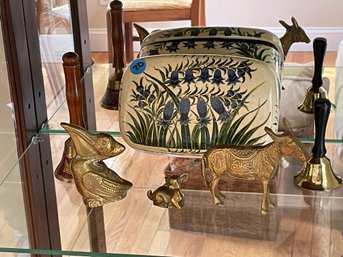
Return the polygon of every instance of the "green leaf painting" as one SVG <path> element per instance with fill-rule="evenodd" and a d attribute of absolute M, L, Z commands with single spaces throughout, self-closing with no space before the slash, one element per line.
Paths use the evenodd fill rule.
<path fill-rule="evenodd" d="M 207 57 L 209 58 L 192 57 L 194 58 L 186 58 L 180 63 L 163 67 L 156 67 L 154 75 L 145 72 L 138 81 L 132 81 L 133 87 L 129 97 L 127 113 L 129 118 L 125 120 L 127 124 L 125 134 L 133 143 L 147 146 L 167 148 L 171 151 L 177 149 L 182 151 L 193 152 L 204 150 L 219 144 L 233 144 L 240 145 L 263 144 L 264 137 L 261 132 L 266 124 L 270 124 L 271 112 L 261 116 L 261 110 L 267 103 L 268 98 L 259 100 L 258 104 L 251 105 L 251 95 L 265 83 L 254 84 L 254 78 L 257 68 L 253 68 L 253 61 L 249 59 L 221 58 Z M 241 86 L 249 81 L 249 88 Z"/>

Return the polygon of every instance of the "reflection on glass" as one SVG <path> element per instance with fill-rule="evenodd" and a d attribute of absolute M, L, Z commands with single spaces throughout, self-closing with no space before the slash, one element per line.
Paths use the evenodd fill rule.
<path fill-rule="evenodd" d="M 36 0 L 36 13 L 38 28 L 40 43 L 40 48 L 42 63 L 42 70 L 44 81 L 46 102 L 48 115 L 48 119 L 61 104 L 65 98 L 65 92 L 64 94 L 65 84 L 62 63 L 62 57 L 65 52 L 74 51 L 71 17 L 69 0 Z"/>
<path fill-rule="evenodd" d="M 5 56 L 2 31 L 0 23 L 0 85 L 1 89 L 0 100 L 0 138 L 2 146 L 7 146 L 5 147 L 0 147 L 0 168 L 0 185 L 1 182 L 7 174 L 7 173 L 17 160 L 16 137 L 14 128 L 13 105 L 12 101 L 11 101 L 9 85 L 7 69 L 7 64 Z"/>
<path fill-rule="evenodd" d="M 56 179 L 55 182 L 55 187 L 59 221 L 61 242 L 63 250 L 75 250 L 90 251 L 88 236 L 87 213 L 81 195 L 78 193 L 74 183 L 64 183 Z M 68 139 L 68 135 L 52 135 L 50 138 L 50 142 L 52 154 L 52 161 L 54 170 L 55 170 L 61 159 L 65 141 Z M 80 247 L 75 243 L 81 240 L 82 244 Z"/>
<path fill-rule="evenodd" d="M 8 76 L 7 64 L 5 55 L 3 38 L 1 25 L 2 25 L 0 20 L 0 85 L 1 89 L 0 100 L 0 140 L 1 144 L 0 151 L 0 231 L 0 246 L 11 247 L 26 248 L 29 246 L 26 221 L 23 200 L 22 184 L 20 178 L 20 172 L 19 165 L 16 165 L 18 158 L 16 142 L 15 125 L 15 120 L 13 114 L 13 104 L 11 100 Z M 16 254 L 9 254 L 5 256 L 19 256 Z"/>
<path fill-rule="evenodd" d="M 337 53 L 336 66 L 335 73 L 336 71 L 335 84 L 335 98 L 336 108 L 335 117 L 336 115 L 335 124 L 335 137 L 339 139 L 343 139 L 343 85 L 343 68 L 340 66 L 343 66 L 343 40 L 339 45 Z M 341 160 L 343 160 L 343 146 L 341 143 L 337 148 L 337 153 Z"/>

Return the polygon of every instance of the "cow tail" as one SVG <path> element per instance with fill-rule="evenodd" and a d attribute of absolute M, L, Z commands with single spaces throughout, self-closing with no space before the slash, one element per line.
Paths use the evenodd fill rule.
<path fill-rule="evenodd" d="M 205 183 L 208 188 L 210 187 L 210 185 L 206 178 L 206 173 L 205 175 L 207 163 L 206 158 L 207 157 L 203 156 L 202 161 L 202 166 L 201 171 L 202 171 L 201 173 Z"/>

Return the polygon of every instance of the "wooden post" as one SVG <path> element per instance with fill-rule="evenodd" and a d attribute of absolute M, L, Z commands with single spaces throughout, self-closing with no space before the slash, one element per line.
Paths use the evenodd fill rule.
<path fill-rule="evenodd" d="M 71 13 L 74 44 L 75 51 L 79 57 L 81 77 L 82 77 L 81 85 L 83 89 L 83 111 L 84 119 L 86 124 L 86 128 L 92 130 L 96 130 L 95 110 L 94 101 L 94 97 L 92 75 L 92 71 L 89 67 L 92 65 L 92 61 L 90 47 L 89 31 L 87 13 L 87 5 L 85 0 L 70 0 L 70 5 Z"/>
<path fill-rule="evenodd" d="M 67 52 L 69 53 L 64 54 L 62 58 L 63 62 L 63 66 L 65 75 L 66 85 L 66 96 L 70 119 L 70 123 L 78 125 L 85 128 L 85 124 L 83 112 L 83 92 L 81 86 L 81 81 L 80 66 L 79 57 L 76 53 L 72 52 Z"/>
<path fill-rule="evenodd" d="M 63 62 L 63 66 L 65 77 L 66 92 L 66 96 L 69 113 L 69 123 L 77 125 L 86 128 L 85 124 L 83 112 L 83 91 L 81 87 L 81 82 L 80 67 L 79 56 L 73 52 L 69 52 L 64 54 L 62 58 Z M 70 138 L 68 138 L 65 143 L 64 150 L 62 158 L 55 171 L 55 177 L 63 182 L 69 183 L 73 183 L 73 177 L 71 173 L 70 166 L 71 160 L 75 157 L 76 153 L 74 147 Z"/>

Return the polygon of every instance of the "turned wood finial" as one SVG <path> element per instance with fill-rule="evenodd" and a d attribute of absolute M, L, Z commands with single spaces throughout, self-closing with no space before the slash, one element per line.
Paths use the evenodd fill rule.
<path fill-rule="evenodd" d="M 111 0 L 110 7 L 112 10 L 118 10 L 122 9 L 123 5 L 121 1 L 117 0 L 113 0 L 112 2 Z"/>
<path fill-rule="evenodd" d="M 79 60 L 79 56 L 74 52 L 69 52 L 65 53 L 62 57 L 63 65 L 66 66 L 75 66 L 80 64 Z"/>

